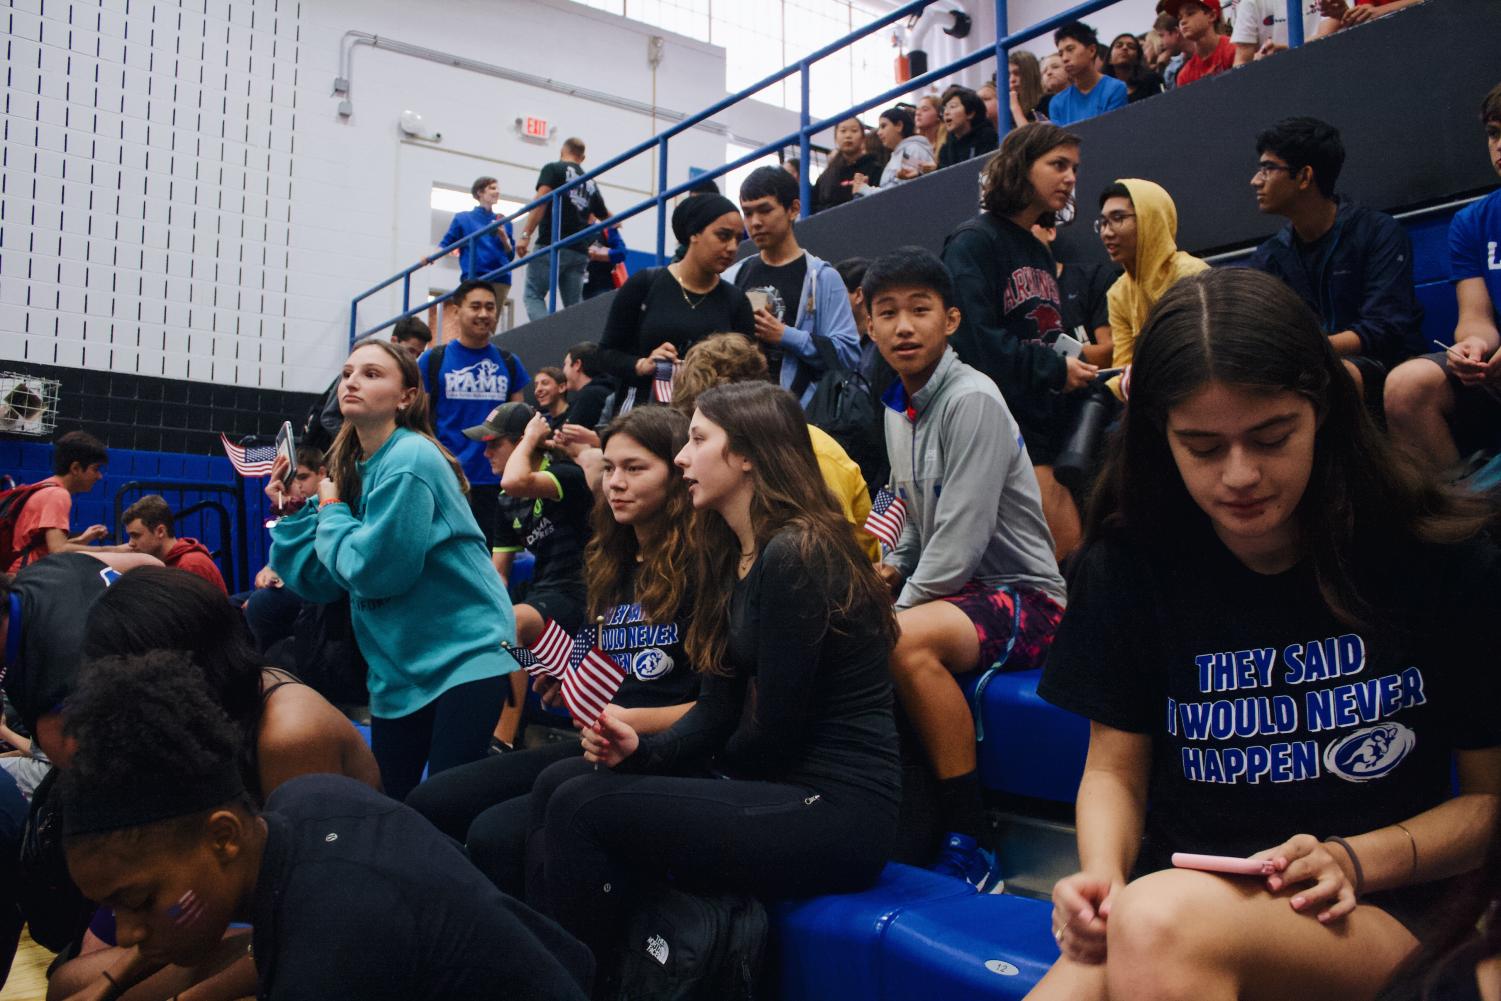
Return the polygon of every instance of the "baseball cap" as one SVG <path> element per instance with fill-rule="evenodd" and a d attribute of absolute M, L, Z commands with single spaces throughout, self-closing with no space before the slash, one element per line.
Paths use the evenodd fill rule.
<path fill-rule="evenodd" d="M 1175 18 L 1180 17 L 1180 10 L 1184 3 L 1192 2 L 1205 8 L 1218 20 L 1222 15 L 1220 0 L 1164 0 L 1161 9 Z"/>
<path fill-rule="evenodd" d="M 512 438 L 519 438 L 536 412 L 530 405 L 520 401 L 504 403 L 494 408 L 482 424 L 462 430 L 467 438 L 475 441 L 488 442 L 501 437 Z"/>

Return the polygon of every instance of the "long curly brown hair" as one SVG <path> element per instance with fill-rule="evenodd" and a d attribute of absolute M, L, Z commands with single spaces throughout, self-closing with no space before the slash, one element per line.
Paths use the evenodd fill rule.
<path fill-rule="evenodd" d="M 692 504 L 680 470 L 674 465 L 674 458 L 687 442 L 688 419 L 676 411 L 662 406 L 638 407 L 612 421 L 601 435 L 602 449 L 617 435 L 628 437 L 667 464 L 670 472 L 666 501 L 642 533 L 651 541 L 643 548 L 634 527 L 617 523 L 603 497 L 596 502 L 593 513 L 593 536 L 585 551 L 585 573 L 590 617 L 596 617 L 612 606 L 632 602 L 640 604 L 645 622 L 662 623 L 671 622 L 683 607 L 689 574 L 688 528 L 692 517 Z M 641 560 L 632 586 L 632 572 Z"/>
<path fill-rule="evenodd" d="M 397 428 L 405 428 L 421 435 L 437 447 L 452 469 L 462 492 L 468 495 L 469 485 L 460 463 L 435 437 L 432 428 L 429 397 L 422 389 L 421 377 L 415 362 L 406 351 L 379 337 L 368 337 L 356 343 L 349 356 L 366 347 L 379 347 L 395 362 L 402 378 L 404 388 L 416 388 L 418 392 L 413 402 L 396 413 L 395 420 Z M 326 455 L 327 470 L 338 490 L 339 497 L 353 509 L 357 507 L 362 485 L 358 464 L 366 458 L 352 421 L 345 421 Z"/>
<path fill-rule="evenodd" d="M 801 569 L 828 595 L 827 627 L 838 631 L 840 622 L 856 618 L 874 617 L 887 645 L 895 644 L 896 623 L 889 595 L 826 486 L 814 455 L 803 410 L 791 393 L 764 382 L 742 382 L 709 389 L 695 403 L 699 414 L 725 431 L 728 451 L 750 461 L 753 486 L 750 514 L 758 551 L 778 532 L 790 528 L 797 531 Z M 684 645 L 697 671 L 730 674 L 726 656 L 730 599 L 736 582 L 740 545 L 732 529 L 716 511 L 695 511 L 692 529 L 695 611 Z"/>

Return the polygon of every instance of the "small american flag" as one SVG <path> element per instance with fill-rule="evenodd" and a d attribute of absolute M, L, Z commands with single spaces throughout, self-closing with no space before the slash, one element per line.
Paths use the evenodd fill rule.
<path fill-rule="evenodd" d="M 529 648 L 537 663 L 539 671 L 553 677 L 562 677 L 569 664 L 569 654 L 573 644 L 573 640 L 569 633 L 553 620 L 548 619 L 545 624 L 543 633 Z"/>
<path fill-rule="evenodd" d="M 590 726 L 599 719 L 605 707 L 615 696 L 625 676 L 625 671 L 596 645 L 597 627 L 589 626 L 582 630 L 575 640 L 572 654 L 569 659 L 571 669 L 562 677 L 562 697 L 571 714 L 581 725 Z"/>
<path fill-rule="evenodd" d="M 541 637 L 529 647 L 503 644 L 506 651 L 531 675 L 543 674 L 560 679 L 568 667 L 569 655 L 573 641 L 569 634 L 553 620 L 547 619 Z"/>
<path fill-rule="evenodd" d="M 906 503 L 886 487 L 882 487 L 874 498 L 871 510 L 864 525 L 865 530 L 875 537 L 887 551 L 894 550 L 898 545 L 906 520 Z"/>
<path fill-rule="evenodd" d="M 275 444 L 246 447 L 232 442 L 221 432 L 221 443 L 236 472 L 245 477 L 262 477 L 270 475 L 277 452 Z"/>
<path fill-rule="evenodd" d="M 653 395 L 656 402 L 662 404 L 670 404 L 672 399 L 675 376 L 680 363 L 663 360 L 658 360 L 655 364 L 655 369 L 653 385 Z"/>

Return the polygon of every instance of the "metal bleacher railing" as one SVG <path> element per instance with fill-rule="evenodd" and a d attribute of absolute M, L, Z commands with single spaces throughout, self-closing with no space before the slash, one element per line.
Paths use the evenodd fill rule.
<path fill-rule="evenodd" d="M 650 150 L 657 150 L 657 194 L 569 237 L 568 245 L 584 248 L 596 233 L 654 207 L 657 215 L 656 255 L 658 264 L 666 263 L 667 203 L 689 189 L 796 143 L 800 152 L 800 194 L 803 217 L 811 209 L 811 137 L 844 119 L 918 91 L 950 75 L 990 59 L 1005 67 L 1008 49 L 1055 30 L 1062 25 L 1113 5 L 1118 0 L 1087 0 L 1017 31 L 1007 34 L 1007 0 L 995 0 L 996 42 L 822 119 L 812 120 L 810 108 L 810 69 L 813 64 L 894 23 L 918 13 L 938 0 L 912 0 L 777 72 L 717 102 L 507 215 L 353 297 L 349 322 L 350 343 L 448 300 L 450 293 L 412 305 L 411 278 L 415 271 L 547 203 L 551 228 L 549 243 L 481 277 L 489 281 L 546 257 L 550 274 L 549 313 L 557 311 L 558 270 L 561 218 L 556 206 L 571 190 Z M 800 77 L 800 128 L 726 164 L 669 188 L 669 139 L 758 92 L 793 75 Z M 399 282 L 402 286 L 402 312 L 361 331 L 358 319 L 359 303 Z M 1292 48 L 1304 44 L 1301 0 L 1287 0 L 1287 41 Z M 1010 127 L 1009 74 L 997 72 L 998 102 L 1004 131 Z"/>

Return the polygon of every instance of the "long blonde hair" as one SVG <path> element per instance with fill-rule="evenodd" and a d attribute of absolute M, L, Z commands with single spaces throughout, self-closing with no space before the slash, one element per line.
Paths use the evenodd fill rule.
<path fill-rule="evenodd" d="M 416 363 L 406 351 L 379 337 L 368 337 L 356 343 L 349 355 L 365 347 L 378 347 L 394 360 L 402 377 L 404 389 L 417 389 L 416 397 L 410 405 L 397 410 L 395 417 L 396 426 L 418 433 L 437 447 L 450 466 L 463 493 L 467 495 L 469 486 L 460 463 L 433 435 L 428 396 L 422 389 L 420 374 Z M 366 458 L 352 421 L 345 421 L 326 455 L 327 470 L 338 491 L 338 496 L 353 509 L 357 506 L 362 485 L 358 464 Z"/>

